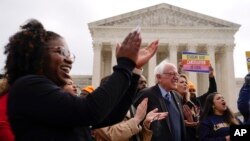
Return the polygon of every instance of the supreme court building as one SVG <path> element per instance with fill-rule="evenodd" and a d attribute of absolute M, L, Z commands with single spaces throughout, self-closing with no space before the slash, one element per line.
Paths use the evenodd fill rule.
<path fill-rule="evenodd" d="M 116 43 L 121 43 L 127 34 L 138 25 L 141 27 L 141 32 L 142 42 L 141 47 L 146 47 L 154 40 L 159 39 L 159 46 L 156 54 L 144 67 L 143 75 L 147 78 L 149 86 L 155 85 L 154 70 L 155 66 L 165 59 L 172 63 L 177 64 L 181 57 L 182 52 L 185 51 L 205 53 L 209 54 L 211 63 L 214 68 L 218 91 L 222 93 L 229 104 L 233 111 L 237 111 L 236 102 L 238 94 L 235 90 L 236 84 L 235 78 L 233 53 L 235 45 L 234 40 L 234 35 L 239 29 L 240 25 L 235 23 L 212 17 L 168 4 L 164 3 L 134 11 L 109 18 L 89 23 L 88 25 L 93 41 L 93 49 L 94 53 L 93 66 L 92 84 L 95 88 L 98 86 L 102 77 L 111 74 L 112 68 L 116 63 L 115 52 Z M 205 93 L 208 89 L 208 73 L 201 73 L 189 72 L 187 74 L 189 78 L 196 86 L 198 95 Z"/>

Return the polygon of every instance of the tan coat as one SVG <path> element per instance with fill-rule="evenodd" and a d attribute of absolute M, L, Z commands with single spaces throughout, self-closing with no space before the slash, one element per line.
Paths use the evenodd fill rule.
<path fill-rule="evenodd" d="M 96 128 L 94 132 L 96 141 L 129 141 L 129 140 L 133 135 L 140 134 L 140 137 L 141 141 L 150 141 L 152 136 L 152 131 L 148 129 L 144 128 L 146 127 L 144 125 L 143 128 L 139 125 L 139 127 L 136 123 L 133 118 L 129 118 L 131 119 L 125 120 L 112 126 L 97 129 Z"/>

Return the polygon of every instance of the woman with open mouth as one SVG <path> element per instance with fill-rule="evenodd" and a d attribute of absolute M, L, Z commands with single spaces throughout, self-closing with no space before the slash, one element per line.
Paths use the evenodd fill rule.
<path fill-rule="evenodd" d="M 237 125 L 241 123 L 231 111 L 227 105 L 221 93 L 216 92 L 209 95 L 206 100 L 205 105 L 204 111 L 201 116 L 200 121 L 200 125 L 198 129 L 199 133 L 199 137 L 201 141 L 213 140 L 220 141 L 230 141 L 230 135 L 229 137 L 230 131 L 230 125 Z"/>

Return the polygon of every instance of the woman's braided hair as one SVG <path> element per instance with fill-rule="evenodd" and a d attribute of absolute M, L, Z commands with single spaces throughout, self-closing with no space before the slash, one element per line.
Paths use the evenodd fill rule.
<path fill-rule="evenodd" d="M 10 85 L 17 79 L 22 76 L 30 74 L 38 74 L 43 72 L 44 64 L 45 63 L 43 63 L 47 56 L 46 57 L 47 51 L 46 50 L 48 41 L 58 38 L 61 38 L 61 36 L 55 33 L 50 31 L 46 31 L 43 26 L 40 22 L 34 19 L 32 19 L 22 26 L 21 27 L 21 31 L 18 32 L 9 38 L 9 42 L 5 47 L 4 55 L 6 53 L 7 57 L 6 63 L 4 68 L 5 70 L 5 75 L 7 78 Z"/>

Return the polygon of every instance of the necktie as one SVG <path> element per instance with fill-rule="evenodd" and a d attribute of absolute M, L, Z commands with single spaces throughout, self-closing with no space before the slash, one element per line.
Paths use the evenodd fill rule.
<path fill-rule="evenodd" d="M 181 131 L 180 114 L 174 102 L 170 92 L 166 94 L 164 98 L 165 100 L 166 106 L 168 110 L 170 121 L 170 125 L 172 132 L 173 136 L 173 140 L 178 141 L 182 140 L 181 139 Z"/>
<path fill-rule="evenodd" d="M 173 114 L 177 112 L 176 109 L 175 105 L 172 105 L 175 103 L 172 102 L 172 98 L 170 93 L 167 93 L 164 98 L 165 100 L 166 105 L 168 110 L 171 122 L 176 118 L 172 117 L 175 115 Z"/>
<path fill-rule="evenodd" d="M 168 92 L 165 96 L 165 101 L 166 99 L 168 103 L 169 102 L 171 101 L 171 94 Z"/>
<path fill-rule="evenodd" d="M 168 110 L 169 114 L 170 121 L 172 124 L 175 118 L 175 113 L 177 112 L 175 107 L 176 106 L 172 104 L 174 104 L 172 101 L 171 94 L 169 93 L 167 93 L 164 98 L 165 100 L 166 106 Z"/>

